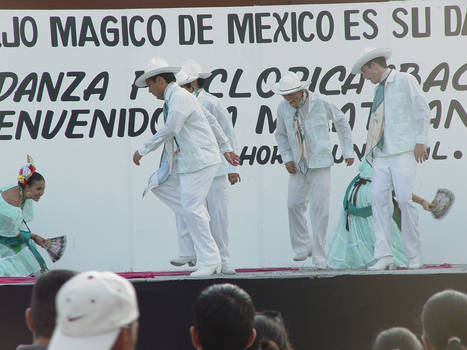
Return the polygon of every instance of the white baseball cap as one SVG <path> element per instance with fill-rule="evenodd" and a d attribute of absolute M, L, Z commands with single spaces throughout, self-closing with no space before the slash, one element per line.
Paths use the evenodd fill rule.
<path fill-rule="evenodd" d="M 136 294 L 133 285 L 126 279 L 111 272 L 104 272 L 91 271 L 78 274 L 62 286 L 56 296 L 56 304 L 57 316 L 55 329 L 48 347 L 49 350 L 108 350 L 112 348 L 122 328 L 134 322 L 139 316 Z"/>
<path fill-rule="evenodd" d="M 364 65 L 370 61 L 378 57 L 383 57 L 387 59 L 391 56 L 392 50 L 389 48 L 366 48 L 361 54 L 354 65 L 351 71 L 352 74 L 361 74 L 362 72 L 361 70 Z"/>
<path fill-rule="evenodd" d="M 291 94 L 298 91 L 306 89 L 310 82 L 301 81 L 296 73 L 288 71 L 281 77 L 280 82 L 275 84 L 273 90 L 276 94 L 285 95 Z"/>
<path fill-rule="evenodd" d="M 137 87 L 142 88 L 147 87 L 146 79 L 147 79 L 162 73 L 176 73 L 180 71 L 182 67 L 176 66 L 170 66 L 164 58 L 158 57 L 153 57 L 147 64 L 144 69 L 144 73 L 136 79 L 135 84 Z"/>

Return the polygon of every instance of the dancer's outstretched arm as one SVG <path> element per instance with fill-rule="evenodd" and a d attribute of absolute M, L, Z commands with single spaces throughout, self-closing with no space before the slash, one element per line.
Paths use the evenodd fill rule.
<path fill-rule="evenodd" d="M 421 205 L 424 209 L 424 210 L 431 211 L 434 209 L 435 205 L 435 203 L 431 202 L 429 202 L 421 197 L 418 196 L 413 193 L 412 194 L 412 200 L 416 203 Z"/>

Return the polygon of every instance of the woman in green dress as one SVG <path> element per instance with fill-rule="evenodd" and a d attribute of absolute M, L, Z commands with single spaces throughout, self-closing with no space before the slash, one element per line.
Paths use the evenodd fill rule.
<path fill-rule="evenodd" d="M 32 220 L 33 216 L 33 210 L 32 201 L 39 201 L 44 192 L 45 186 L 45 182 L 43 176 L 35 171 L 35 166 L 29 163 L 20 169 L 17 185 L 9 186 L 0 189 L 0 276 L 4 277 L 9 276 L 22 277 L 33 276 L 48 270 L 44 260 L 37 250 L 35 243 L 42 247 L 44 243 L 44 239 L 40 236 L 29 232 L 23 229 L 23 225 Z"/>
<path fill-rule="evenodd" d="M 374 253 L 375 237 L 373 229 L 373 223 L 371 211 L 371 182 L 372 168 L 364 158 L 359 167 L 359 173 L 348 186 L 344 199 L 343 207 L 338 224 L 329 241 L 327 260 L 327 267 L 333 269 L 364 269 L 374 263 Z M 395 266 L 407 267 L 407 258 L 404 252 L 401 238 L 400 223 L 400 210 L 398 210 L 397 202 L 393 199 L 394 207 L 394 213 L 392 223 L 392 247 L 395 264 Z M 414 202 L 420 204 L 425 210 L 429 210 L 433 209 L 434 205 L 413 193 L 412 198 Z"/>

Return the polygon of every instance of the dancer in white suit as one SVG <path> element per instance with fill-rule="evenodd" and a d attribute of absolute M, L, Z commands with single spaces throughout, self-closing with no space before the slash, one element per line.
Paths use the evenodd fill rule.
<path fill-rule="evenodd" d="M 221 261 L 219 251 L 210 231 L 209 222 L 209 215 L 205 206 L 206 197 L 220 164 L 220 152 L 214 135 L 199 103 L 194 96 L 178 86 L 175 82 L 174 74 L 179 71 L 180 67 L 169 66 L 163 58 L 153 57 L 146 67 L 143 75 L 136 79 L 135 85 L 139 87 L 148 87 L 150 92 L 159 99 L 165 99 L 164 112 L 165 125 L 140 148 L 134 153 L 133 161 L 138 166 L 142 157 L 164 144 L 164 149 L 159 170 L 151 176 L 147 189 L 149 189 L 177 214 L 181 216 L 190 229 L 190 233 L 199 263 L 199 268 L 191 276 L 205 276 L 221 271 Z M 240 159 L 229 159 L 235 164 Z"/>
<path fill-rule="evenodd" d="M 222 264 L 222 273 L 227 274 L 234 274 L 235 272 L 230 263 L 230 254 L 228 248 L 228 186 L 227 181 L 229 181 L 232 185 L 240 181 L 240 176 L 233 165 L 224 160 L 221 164 L 207 196 L 207 207 L 211 219 L 210 224 L 212 234 L 215 240 L 220 252 Z M 214 117 L 217 121 L 228 139 L 229 143 L 235 152 L 237 147 L 237 143 L 233 128 L 232 122 L 225 108 L 221 106 L 217 98 L 205 91 L 202 87 L 203 81 L 212 73 L 202 72 L 201 67 L 193 60 L 189 60 L 182 66 L 186 67 L 177 75 L 177 82 L 191 92 L 195 93 L 202 106 L 207 117 Z M 170 261 L 174 266 L 181 266 L 185 264 L 194 265 L 196 262 L 196 257 L 190 235 L 187 234 L 186 227 L 178 218 L 177 222 L 179 237 L 179 242 L 180 256 Z M 183 70 L 188 69 L 190 75 Z"/>
<path fill-rule="evenodd" d="M 324 97 L 307 90 L 307 84 L 301 81 L 295 73 L 287 71 L 276 86 L 275 93 L 283 96 L 284 100 L 280 102 L 277 112 L 277 123 L 275 135 L 282 159 L 289 174 L 288 197 L 289 228 L 292 247 L 295 253 L 294 261 L 302 261 L 311 256 L 315 268 L 326 268 L 325 255 L 326 234 L 328 223 L 330 187 L 330 168 L 334 162 L 331 150 L 331 143 L 329 133 L 329 121 L 333 122 L 337 131 L 344 158 L 347 166 L 352 165 L 354 160 L 350 126 L 342 112 Z M 308 230 L 305 213 L 309 204 L 311 223 L 313 234 L 311 239 Z"/>
<path fill-rule="evenodd" d="M 430 108 L 421 93 L 420 86 L 412 75 L 388 68 L 386 61 L 391 56 L 391 50 L 386 48 L 366 48 L 352 68 L 352 74 L 362 74 L 364 78 L 378 85 L 375 92 L 371 113 L 366 148 L 366 158 L 373 167 L 371 201 L 374 231 L 376 239 L 374 253 L 377 260 L 375 264 L 368 268 L 374 270 L 384 270 L 391 267 L 394 263 L 391 247 L 391 219 L 393 211 L 391 193 L 394 189 L 401 212 L 401 234 L 409 268 L 418 268 L 422 266 L 421 258 L 417 208 L 412 199 L 416 175 L 416 162 L 422 163 L 427 159 L 426 142 L 430 116 Z"/>

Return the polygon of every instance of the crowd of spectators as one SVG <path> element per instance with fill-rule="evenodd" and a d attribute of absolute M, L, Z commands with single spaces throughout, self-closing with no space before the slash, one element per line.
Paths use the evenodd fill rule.
<path fill-rule="evenodd" d="M 52 270 L 40 276 L 34 285 L 31 300 L 31 305 L 25 312 L 26 323 L 33 336 L 33 343 L 29 345 L 19 345 L 16 350 L 135 350 L 138 336 L 139 316 L 137 296 L 135 289 L 130 281 L 112 272 L 103 272 L 91 271 L 79 273 L 66 270 Z M 256 311 L 253 300 L 247 292 L 234 284 L 224 283 L 211 285 L 203 290 L 196 299 L 194 306 L 193 324 L 189 330 L 193 347 L 198 350 L 294 350 L 288 334 L 286 325 L 280 312 L 271 310 Z M 459 291 L 445 290 L 430 297 L 425 303 L 420 317 L 423 331 L 419 339 L 409 328 L 395 327 L 381 331 L 376 337 L 371 350 L 465 350 L 467 342 L 467 295 Z"/>

